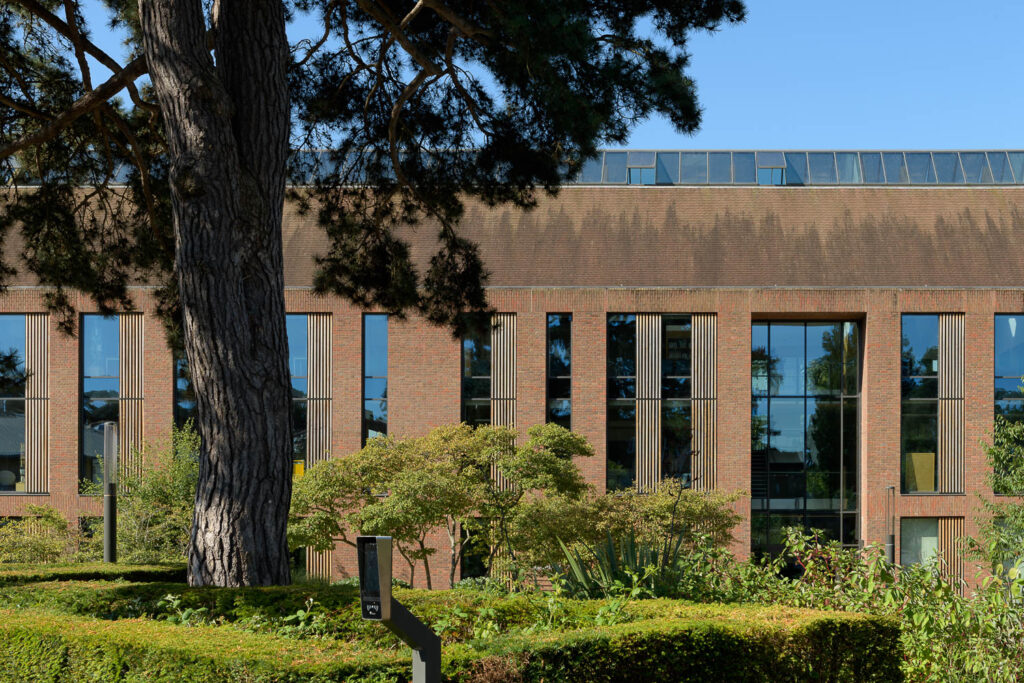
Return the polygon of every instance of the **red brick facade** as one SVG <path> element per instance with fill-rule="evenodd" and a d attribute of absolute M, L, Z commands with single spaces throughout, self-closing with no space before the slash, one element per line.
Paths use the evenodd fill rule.
<path fill-rule="evenodd" d="M 572 427 L 592 443 L 598 456 L 579 463 L 588 480 L 600 489 L 605 481 L 606 362 L 606 314 L 614 312 L 716 313 L 717 317 L 717 479 L 720 489 L 750 491 L 751 322 L 757 320 L 790 319 L 856 320 L 860 322 L 863 358 L 859 443 L 860 538 L 868 543 L 884 541 L 886 487 L 900 488 L 900 389 L 901 313 L 963 313 L 965 317 L 964 448 L 966 486 L 964 494 L 896 495 L 896 516 L 965 517 L 967 536 L 977 535 L 980 498 L 988 497 L 983 441 L 987 440 L 993 421 L 993 315 L 1024 312 L 1024 283 L 1017 259 L 997 252 L 1012 243 L 1005 234 L 1021 222 L 1016 200 L 1024 198 L 1021 189 L 954 191 L 969 207 L 939 189 L 904 191 L 909 203 L 887 233 L 895 248 L 922 229 L 913 220 L 913 211 L 927 211 L 932 244 L 959 239 L 951 216 L 959 215 L 974 232 L 973 252 L 962 245 L 931 262 L 934 278 L 915 255 L 911 284 L 907 284 L 891 254 L 859 252 L 852 260 L 871 265 L 880 280 L 873 286 L 852 275 L 850 285 L 812 286 L 798 274 L 776 270 L 786 257 L 778 244 L 770 245 L 763 271 L 754 270 L 758 242 L 718 244 L 722 270 L 740 252 L 746 284 L 690 285 L 692 274 L 681 274 L 677 287 L 667 283 L 665 269 L 680 241 L 667 238 L 664 252 L 639 251 L 631 238 L 631 281 L 625 286 L 610 273 L 600 285 L 602 263 L 572 263 L 572 253 L 563 253 L 568 274 L 550 271 L 533 287 L 518 282 L 517 263 L 527 272 L 541 244 L 522 240 L 523 222 L 531 223 L 530 235 L 545 233 L 548 247 L 562 251 L 536 222 L 558 213 L 560 200 L 549 200 L 537 213 L 505 224 L 509 232 L 488 296 L 496 311 L 517 313 L 517 422 L 521 429 L 545 419 L 545 314 L 572 312 Z M 449 333 L 414 317 L 389 324 L 388 375 L 389 434 L 420 435 L 436 425 L 457 422 L 460 416 L 460 345 Z M 0 495 L 0 515 L 22 515 L 27 504 L 50 504 L 71 517 L 99 514 L 100 500 L 78 495 L 79 342 L 59 332 L 51 318 L 49 341 L 49 493 Z M 292 286 L 285 293 L 289 313 L 326 312 L 332 314 L 333 346 L 332 454 L 339 457 L 360 448 L 362 312 L 337 299 L 313 296 L 306 287 Z M 136 291 L 136 303 L 145 314 L 144 439 L 152 444 L 167 438 L 172 421 L 173 364 L 149 289 Z M 800 202 L 799 240 L 807 241 L 807 225 L 822 217 L 817 236 L 842 233 L 842 246 L 854 243 L 847 230 L 863 229 L 864 222 L 837 223 L 830 197 L 842 204 L 855 189 L 788 189 Z M 618 264 L 614 235 L 623 235 L 623 226 L 605 229 L 586 222 L 588 208 L 579 190 L 567 190 L 563 208 L 595 234 Z M 294 225 L 286 234 L 291 283 L 296 281 L 296 263 L 315 254 L 322 241 L 301 234 Z M 1 312 L 42 312 L 41 290 L 30 287 L 14 288 L 0 300 Z M 736 531 L 735 552 L 745 556 L 750 546 L 749 500 L 736 505 L 745 518 Z M 640 200 L 654 194 L 615 189 L 616 198 L 632 201 L 637 215 L 651 210 Z M 886 212 L 900 206 L 895 190 L 863 190 L 868 200 L 884 193 Z M 795 248 L 788 253 L 796 272 L 811 272 L 801 258 L 814 256 Z M 435 557 L 434 585 L 444 585 L 447 575 L 443 552 Z M 688 218 L 717 226 L 727 210 L 715 195 L 721 213 Z M 349 574 L 348 550 L 336 551 L 335 573 Z M 751 203 L 757 190 L 726 188 L 720 191 Z M 645 279 L 645 259 L 658 264 L 649 288 L 634 284 Z M 925 201 L 929 194 L 944 203 L 946 219 Z M 486 233 L 485 259 L 497 249 L 492 233 Z M 508 210 L 494 210 L 487 225 L 501 222 L 495 215 L 511 220 Z M 779 190 L 767 188 L 765 193 L 780 212 Z M 816 263 L 813 279 L 836 279 Z M 884 245 L 878 225 L 870 234 L 876 249 Z M 784 240 L 787 227 L 774 226 L 769 232 Z M 78 310 L 89 313 L 93 304 L 82 298 Z M 597 258 L 592 244 L 586 245 L 587 260 Z M 694 190 L 688 190 L 686 205 L 695 204 Z M 587 237 L 577 232 L 570 240 L 578 244 Z M 474 237 L 474 227 L 467 222 L 466 235 Z M 706 199 L 716 190 L 699 190 Z"/>

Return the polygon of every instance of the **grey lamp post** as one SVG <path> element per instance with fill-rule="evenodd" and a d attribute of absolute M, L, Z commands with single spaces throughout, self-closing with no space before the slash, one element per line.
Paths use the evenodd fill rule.
<path fill-rule="evenodd" d="M 117 496 L 118 460 L 117 422 L 105 422 L 103 426 L 104 446 L 104 478 L 103 517 L 104 521 L 103 558 L 105 563 L 116 563 L 117 559 L 116 537 L 117 523 Z"/>

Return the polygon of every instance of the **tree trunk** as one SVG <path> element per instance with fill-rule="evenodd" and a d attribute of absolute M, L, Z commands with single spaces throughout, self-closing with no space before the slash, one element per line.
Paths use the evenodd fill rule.
<path fill-rule="evenodd" d="M 431 573 L 429 565 L 429 556 L 426 550 L 426 548 L 422 540 L 419 543 L 421 553 L 423 557 L 423 562 L 425 570 L 427 590 L 432 590 L 432 582 Z"/>
<path fill-rule="evenodd" d="M 226 586 L 288 584 L 289 580 L 286 523 L 291 491 L 290 377 L 287 364 L 281 226 L 289 131 L 289 108 L 286 75 L 289 56 L 281 0 L 219 0 L 213 4 L 216 66 L 210 53 L 201 0 L 139 0 L 143 46 L 165 125 L 169 150 L 172 205 L 176 243 L 176 268 L 182 308 L 186 350 L 197 401 L 198 429 L 202 439 L 199 477 L 188 562 L 189 584 Z"/>

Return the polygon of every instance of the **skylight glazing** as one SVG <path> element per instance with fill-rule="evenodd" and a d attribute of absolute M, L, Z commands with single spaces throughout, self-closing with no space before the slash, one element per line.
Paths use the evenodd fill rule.
<path fill-rule="evenodd" d="M 705 185 L 1001 185 L 1007 184 L 1024 185 L 1024 151 L 808 151 L 666 151 L 632 150 L 600 152 L 598 158 L 586 162 L 575 184 Z"/>

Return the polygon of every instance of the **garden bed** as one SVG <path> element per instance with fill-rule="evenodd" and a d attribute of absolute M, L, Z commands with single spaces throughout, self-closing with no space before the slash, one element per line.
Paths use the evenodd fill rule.
<path fill-rule="evenodd" d="M 284 587 L 233 589 L 193 588 L 177 582 L 124 580 L 133 572 L 126 566 L 115 581 L 95 574 L 85 581 L 67 580 L 58 572 L 37 572 L 45 581 L 29 582 L 22 573 L 17 582 L 0 580 L 0 604 L 19 608 L 0 610 L 0 633 L 6 645 L 0 652 L 0 677 L 6 680 L 377 681 L 403 681 L 409 674 L 410 652 L 379 624 L 359 620 L 356 590 L 350 586 L 303 585 Z M 395 595 L 417 615 L 440 630 L 444 643 L 444 676 L 450 681 L 885 681 L 902 680 L 898 625 L 888 619 L 779 607 L 696 605 L 670 600 L 571 600 L 552 594 L 499 595 L 478 590 L 436 592 L 396 589 Z"/>

